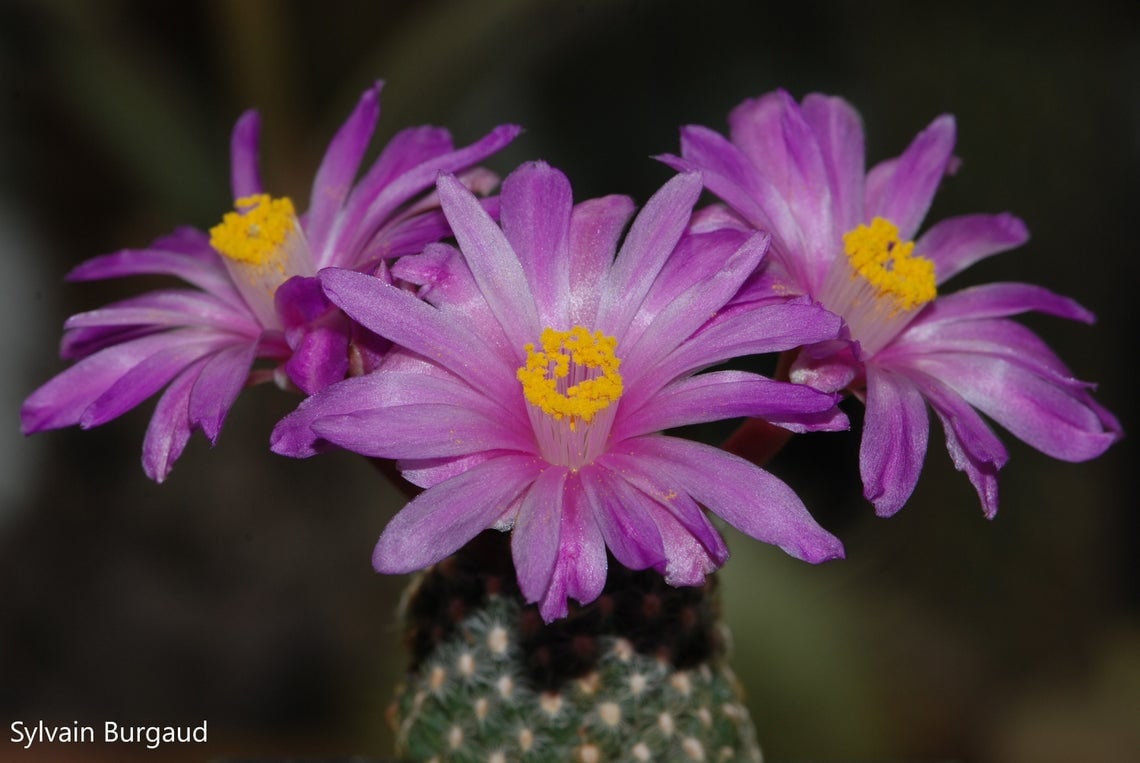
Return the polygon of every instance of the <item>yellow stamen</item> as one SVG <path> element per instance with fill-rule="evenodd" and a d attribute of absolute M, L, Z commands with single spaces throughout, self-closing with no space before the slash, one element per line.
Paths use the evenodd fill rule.
<path fill-rule="evenodd" d="M 210 230 L 210 243 L 221 254 L 235 261 L 255 265 L 265 265 L 274 260 L 278 252 L 296 226 L 295 209 L 289 198 L 274 199 L 266 194 L 259 194 L 238 199 L 235 204 L 237 211 L 226 213 L 221 222 Z"/>
<path fill-rule="evenodd" d="M 880 297 L 887 297 L 893 301 L 895 310 L 911 311 L 933 300 L 937 295 L 934 263 L 930 259 L 913 255 L 914 241 L 900 241 L 898 228 L 885 218 L 875 217 L 870 226 L 860 225 L 843 236 L 845 251 L 853 270 L 867 281 L 878 291 Z"/>
<path fill-rule="evenodd" d="M 615 354 L 617 340 L 598 331 L 592 332 L 581 326 L 575 326 L 568 331 L 558 331 L 548 327 L 544 329 L 540 338 L 541 351 L 531 342 L 524 346 L 527 356 L 526 365 L 518 369 L 517 376 L 522 385 L 526 399 L 548 416 L 559 421 L 568 417 L 570 430 L 575 431 L 578 421 L 590 423 L 595 415 L 619 399 L 623 391 L 623 380 L 618 370 L 621 361 Z"/>

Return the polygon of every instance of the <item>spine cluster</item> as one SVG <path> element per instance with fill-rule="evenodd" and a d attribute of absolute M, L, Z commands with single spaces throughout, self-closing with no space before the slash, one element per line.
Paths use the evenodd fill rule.
<path fill-rule="evenodd" d="M 405 606 L 414 663 L 392 707 L 391 719 L 397 733 L 398 751 L 405 759 L 438 763 L 505 763 L 517 761 L 758 761 L 762 758 L 736 681 L 726 662 L 711 589 L 675 589 L 651 584 L 657 573 L 632 572 L 613 565 L 611 577 L 621 578 L 616 591 L 632 591 L 619 604 L 631 608 L 630 596 L 641 598 L 642 610 L 660 615 L 652 626 L 627 627 L 642 617 L 616 618 L 617 599 L 576 609 L 566 620 L 543 626 L 507 579 L 493 573 L 484 577 L 490 586 L 475 583 L 470 549 L 426 572 Z M 484 535 L 473 544 L 475 554 L 488 554 L 496 540 Z"/>

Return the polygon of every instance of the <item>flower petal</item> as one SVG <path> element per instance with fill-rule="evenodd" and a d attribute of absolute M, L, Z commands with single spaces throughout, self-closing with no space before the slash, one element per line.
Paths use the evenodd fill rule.
<path fill-rule="evenodd" d="M 816 135 L 827 169 L 837 231 L 848 232 L 862 222 L 864 185 L 864 137 L 861 118 L 852 106 L 841 98 L 812 93 L 804 97 L 801 105 L 802 115 Z"/>
<path fill-rule="evenodd" d="M 833 256 L 834 245 L 844 231 L 837 228 L 828 170 L 817 137 L 795 101 L 786 91 L 778 90 L 758 98 L 746 100 L 731 111 L 728 119 L 731 139 L 750 159 L 758 172 L 778 190 L 798 225 L 803 247 L 796 252 L 805 262 L 808 274 L 826 271 Z M 811 294 L 817 285 L 813 280 Z"/>
<path fill-rule="evenodd" d="M 159 241 L 147 249 L 126 249 L 87 260 L 74 268 L 65 278 L 69 281 L 89 281 L 140 275 L 165 275 L 177 277 L 233 305 L 244 306 L 244 302 L 235 288 L 218 255 L 208 246 L 208 241 L 203 241 L 206 250 L 199 256 L 189 256 L 184 253 L 158 248 Z"/>
<path fill-rule="evenodd" d="M 598 328 L 621 341 L 655 279 L 679 241 L 701 191 L 700 176 L 696 173 L 685 173 L 674 177 L 655 193 L 636 217 L 605 280 L 599 309 Z"/>
<path fill-rule="evenodd" d="M 310 427 L 316 435 L 344 449 L 370 457 L 419 459 L 458 456 L 489 450 L 501 449 L 525 452 L 537 452 L 532 432 L 502 425 L 502 419 L 492 414 L 501 413 L 493 404 L 486 402 L 480 411 L 464 405 L 430 403 L 355 410 L 341 415 L 328 415 L 314 419 Z"/>
<path fill-rule="evenodd" d="M 860 472 L 864 487 L 864 496 L 873 503 L 879 516 L 891 516 L 903 506 L 916 486 L 927 447 L 929 420 L 925 402 L 918 388 L 910 381 L 870 363 L 867 368 L 866 412 L 860 450 Z"/>
<path fill-rule="evenodd" d="M 646 438 L 626 441 L 596 462 L 599 474 L 628 507 L 636 509 L 638 521 L 651 523 L 660 537 L 665 559 L 664 565 L 654 565 L 671 585 L 698 585 L 729 558 L 728 549 L 722 537 L 690 495 L 678 487 L 676 480 L 641 460 L 640 446 Z"/>
<path fill-rule="evenodd" d="M 503 185 L 500 204 L 501 228 L 518 257 L 535 300 L 540 326 L 569 328 L 569 265 L 568 238 L 573 201 L 570 184 L 565 175 L 544 162 L 530 162 L 511 173 Z"/>
<path fill-rule="evenodd" d="M 209 358 L 203 358 L 184 369 L 172 382 L 163 393 L 149 422 L 143 444 L 142 457 L 144 472 L 156 482 L 162 483 L 170 473 L 174 463 L 182 453 L 190 437 L 189 402 L 190 394 L 203 366 Z"/>
<path fill-rule="evenodd" d="M 262 184 L 260 176 L 258 160 L 258 149 L 260 126 L 260 118 L 256 110 L 247 110 L 237 121 L 231 135 L 231 183 L 234 200 L 262 193 Z"/>
<path fill-rule="evenodd" d="M 416 166 L 386 178 L 396 171 L 389 167 L 381 169 L 380 160 L 362 179 L 349 197 L 338 230 L 341 234 L 329 238 L 325 251 L 315 255 L 317 266 L 357 267 L 356 258 L 368 242 L 396 210 L 433 185 L 441 173 L 459 173 L 505 146 L 518 135 L 520 128 L 514 125 L 504 125 L 496 128 L 478 141 L 466 147 L 427 158 Z M 413 136 L 422 139 L 428 134 L 429 154 L 442 149 L 441 135 L 450 139 L 444 130 L 431 133 L 416 131 Z M 403 151 L 388 150 L 395 156 Z"/>
<path fill-rule="evenodd" d="M 332 230 L 337 215 L 351 190 L 365 152 L 375 129 L 380 113 L 379 97 L 383 82 L 379 82 L 364 92 L 353 111 L 331 140 L 314 178 L 305 225 L 306 237 L 316 256 L 315 261 L 318 268 L 329 259 L 324 254 L 327 240 Z"/>
<path fill-rule="evenodd" d="M 1040 337 L 1021 324 L 1006 319 L 986 319 L 937 322 L 920 325 L 913 332 L 907 331 L 875 357 L 878 364 L 909 365 L 909 358 L 931 355 L 962 353 L 1000 357 L 1033 372 L 1052 379 L 1062 386 L 1080 387 L 1084 385 L 1072 378 L 1070 370 Z"/>
<path fill-rule="evenodd" d="M 560 529 L 557 545 L 557 557 L 549 585 L 539 601 L 539 612 L 547 623 L 567 615 L 567 598 L 573 598 L 583 605 L 591 602 L 599 596 L 605 585 L 608 568 L 605 543 L 589 501 L 585 498 L 578 472 L 567 473 L 563 491 L 564 497 L 559 515 Z"/>
<path fill-rule="evenodd" d="M 570 325 L 594 326 L 602 291 L 598 287 L 613 262 L 620 235 L 636 209 L 633 200 L 625 196 L 613 195 L 580 202 L 572 210 L 569 235 Z"/>
<path fill-rule="evenodd" d="M 841 325 L 841 319 L 816 305 L 802 301 L 754 305 L 711 322 L 670 353 L 648 367 L 636 385 L 631 384 L 623 395 L 622 404 L 635 410 L 667 383 L 685 374 L 705 368 L 735 357 L 781 351 L 837 337 Z"/>
<path fill-rule="evenodd" d="M 962 320 L 974 320 L 992 318 L 1001 318 L 1032 311 L 1092 324 L 1096 317 L 1074 300 L 1057 294 L 1039 286 L 1019 283 L 990 283 L 967 288 L 938 298 L 924 309 L 922 313 L 907 327 L 906 332 L 925 333 L 932 324 Z"/>
<path fill-rule="evenodd" d="M 511 343 L 515 347 L 519 361 L 523 358 L 523 345 L 536 339 L 542 329 L 531 288 L 522 265 L 503 232 L 483 209 L 473 195 L 452 176 L 441 175 L 437 183 L 443 209 L 451 225 L 469 268 L 487 303 Z"/>
<path fill-rule="evenodd" d="M 65 330 L 88 327 L 135 326 L 151 326 L 158 328 L 181 326 L 198 326 L 223 330 L 255 337 L 261 333 L 261 327 L 248 311 L 239 311 L 208 293 L 186 289 L 169 289 L 152 291 L 69 317 L 64 325 Z"/>
<path fill-rule="evenodd" d="M 400 258 L 392 267 L 392 276 L 419 286 L 419 297 L 454 319 L 470 326 L 497 354 L 506 368 L 513 368 L 517 361 L 517 349 L 511 345 L 498 321 L 487 303 L 463 257 L 453 246 L 438 243 L 428 245 L 420 255 Z"/>
<path fill-rule="evenodd" d="M 1080 386 L 1059 383 L 1054 379 L 1044 377 L 1020 364 L 994 356 L 963 353 L 944 354 L 910 359 L 909 365 L 943 382 L 977 408 L 1027 444 L 1054 458 L 1067 461 L 1084 461 L 1098 456 L 1120 437 L 1119 425 L 1110 417 L 1106 419 L 1103 411 Z"/>
<path fill-rule="evenodd" d="M 847 419 L 836 407 L 838 395 L 823 393 L 803 385 L 770 380 L 758 375 L 741 371 L 717 371 L 679 380 L 667 386 L 635 412 L 622 412 L 610 435 L 615 441 L 676 427 L 737 417 L 757 417 L 776 423 L 794 431 L 809 431 L 844 429 L 849 426 Z"/>
<path fill-rule="evenodd" d="M 160 336 L 166 340 L 157 350 L 121 373 L 83 412 L 78 421 L 80 428 L 88 428 L 101 425 L 132 409 L 170 382 L 180 371 L 195 361 L 233 344 L 233 338 L 186 330 L 165 332 Z"/>
<path fill-rule="evenodd" d="M 452 479 L 426 490 L 396 514 L 383 532 L 373 552 L 373 566 L 379 573 L 400 574 L 418 570 L 439 561 L 457 550 L 481 531 L 495 525 L 518 497 L 541 474 L 542 462 L 532 457 L 509 454 L 478 465 Z"/>
<path fill-rule="evenodd" d="M 249 342 L 220 349 L 210 357 L 198 376 L 189 399 L 188 415 L 191 425 L 199 426 L 211 443 L 215 442 L 227 414 L 245 385 L 257 353 L 257 342 Z"/>
<path fill-rule="evenodd" d="M 881 187 L 874 186 L 868 179 L 866 220 L 876 216 L 884 217 L 896 225 L 901 239 L 908 240 L 913 238 L 928 210 L 938 186 L 949 166 L 956 137 L 955 119 L 949 115 L 941 115 L 918 135 L 892 165 L 889 174 L 883 178 Z"/>
<path fill-rule="evenodd" d="M 715 131 L 696 126 L 687 126 L 681 130 L 682 158 L 663 156 L 657 158 L 678 170 L 699 170 L 706 188 L 726 203 L 756 229 L 771 233 L 773 253 L 794 277 L 795 283 L 805 289 L 820 281 L 826 271 L 812 273 L 798 254 L 806 248 L 798 222 L 780 192 L 755 166 L 741 150 Z"/>
<path fill-rule="evenodd" d="M 353 319 L 372 331 L 441 365 L 493 398 L 506 399 L 516 392 L 515 368 L 491 361 L 499 356 L 462 323 L 448 318 L 447 314 L 416 298 L 407 292 L 372 276 L 351 271 L 329 268 L 318 274 L 327 296 Z"/>
<path fill-rule="evenodd" d="M 487 397 L 461 381 L 449 375 L 393 371 L 386 368 L 378 372 L 348 379 L 329 386 L 306 400 L 294 411 L 277 424 L 271 436 L 271 448 L 274 452 L 295 457 L 309 457 L 320 450 L 318 430 L 333 438 L 342 426 L 331 422 L 342 422 L 348 429 L 344 438 L 359 438 L 370 455 L 407 459 L 422 458 L 409 452 L 388 456 L 386 451 L 400 435 L 383 422 L 385 415 L 392 419 L 390 426 L 409 428 L 409 447 L 435 436 L 442 436 L 444 440 L 454 439 L 445 422 L 434 420 L 435 416 L 449 415 L 460 409 L 472 417 L 493 420 L 493 430 L 507 429 L 517 432 L 530 432 L 524 413 L 511 414 L 495 399 Z M 371 416 L 374 412 L 378 419 L 354 433 L 351 422 L 343 417 L 361 413 Z M 412 414 L 417 408 L 427 419 L 418 422 Z M 333 440 L 344 447 L 347 441 Z M 512 442 L 517 443 L 517 435 L 512 435 Z"/>
<path fill-rule="evenodd" d="M 1028 229 L 1020 219 L 1008 213 L 998 214 L 978 214 L 958 216 L 943 220 L 930 227 L 915 243 L 914 253 L 934 262 L 938 284 L 942 283 L 973 264 L 992 255 L 1017 247 L 1025 243 L 1029 237 Z"/>
<path fill-rule="evenodd" d="M 631 369 L 645 368 L 652 360 L 666 355 L 687 339 L 705 323 L 715 317 L 718 312 L 738 291 L 743 283 L 756 268 L 766 253 L 770 237 L 759 233 L 748 238 L 726 257 L 717 259 L 718 268 L 697 280 L 689 279 L 684 291 L 672 297 L 667 305 L 651 317 L 652 321 L 631 345 L 622 349 L 625 365 Z M 637 375 L 629 373 L 630 384 L 636 381 Z M 702 239 L 717 234 L 705 234 Z"/>
<path fill-rule="evenodd" d="M 564 486 L 569 471 L 560 467 L 551 468 L 543 462 L 546 467 L 538 470 L 528 491 L 522 496 L 512 531 L 511 543 L 512 555 L 521 592 L 528 603 L 536 602 L 543 598 L 551 584 L 558 557 L 562 528 L 560 517 L 563 509 L 565 495 Z"/>
<path fill-rule="evenodd" d="M 54 377 L 31 394 L 25 401 L 21 409 L 21 426 L 24 434 L 79 424 L 83 420 L 93 420 L 86 416 L 88 409 L 131 370 L 171 345 L 186 341 L 198 350 L 197 358 L 208 353 L 214 344 L 200 342 L 201 334 L 196 332 L 191 337 L 178 332 L 164 332 L 128 341 L 102 350 L 81 360 Z M 120 414 L 134 405 L 120 406 Z M 193 363 L 191 358 L 185 365 Z"/>
<path fill-rule="evenodd" d="M 940 419 L 945 433 L 948 451 L 957 469 L 965 472 L 976 490 L 986 518 L 993 518 L 998 508 L 998 490 L 997 475 L 1008 459 L 1008 452 L 992 430 L 963 398 L 938 380 L 927 375 L 911 372 L 907 374 L 920 390 Z"/>
<path fill-rule="evenodd" d="M 651 464 L 658 474 L 679 487 L 678 491 L 687 494 L 741 531 L 758 540 L 776 545 L 794 557 L 815 563 L 843 556 L 843 550 L 840 541 L 818 525 L 791 488 L 775 477 L 741 458 L 704 444 L 671 437 L 653 436 L 636 439 L 636 456 L 644 464 Z"/>
<path fill-rule="evenodd" d="M 607 546 L 620 564 L 633 571 L 665 565 L 666 557 L 660 534 L 654 522 L 647 520 L 650 515 L 646 504 L 654 503 L 650 498 L 632 487 L 626 480 L 603 467 L 591 465 L 579 470 L 584 498 L 589 504 Z"/>

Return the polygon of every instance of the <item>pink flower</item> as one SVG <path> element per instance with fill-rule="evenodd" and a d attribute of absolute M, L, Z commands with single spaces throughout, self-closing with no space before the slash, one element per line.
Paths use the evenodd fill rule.
<path fill-rule="evenodd" d="M 408 573 L 444 558 L 486 528 L 511 529 L 513 555 L 521 590 L 549 622 L 566 614 L 568 597 L 585 604 L 598 596 L 606 579 L 607 549 L 630 569 L 655 568 L 673 585 L 696 585 L 727 559 L 728 551 L 702 506 L 749 535 L 813 563 L 841 556 L 842 544 L 817 524 L 790 488 L 767 472 L 717 448 L 659 433 L 672 427 L 739 416 L 758 416 L 796 430 L 846 427 L 846 420 L 834 407 L 835 395 L 738 371 L 698 372 L 736 356 L 776 351 L 836 336 L 839 319 L 802 300 L 724 308 L 764 257 L 768 237 L 727 230 L 685 234 L 701 186 L 695 173 L 675 177 L 646 204 L 617 248 L 634 208 L 628 197 L 612 196 L 574 204 L 566 176 L 540 162 L 516 169 L 502 187 L 500 228 L 455 177 L 440 176 L 438 195 L 459 246 L 433 245 L 393 266 L 398 278 L 421 285 L 421 298 L 366 274 L 330 268 L 319 275 L 330 300 L 360 324 L 398 345 L 375 372 L 327 387 L 279 424 L 272 437 L 276 452 L 305 457 L 328 443 L 369 456 L 396 459 L 406 479 L 426 489 L 394 517 L 375 546 L 373 564 L 381 573 Z"/>
<path fill-rule="evenodd" d="M 730 140 L 704 127 L 683 127 L 680 156 L 661 157 L 672 168 L 701 171 L 705 185 L 733 210 L 724 224 L 768 231 L 772 237 L 769 271 L 756 287 L 807 296 L 844 318 L 850 342 L 831 342 L 803 348 L 793 366 L 790 378 L 828 391 L 846 389 L 867 403 L 859 464 L 865 493 L 880 515 L 891 515 L 905 503 L 916 485 L 928 442 L 928 403 L 943 424 L 950 456 L 975 486 L 987 517 L 997 512 L 997 473 L 1007 460 L 1006 450 L 978 412 L 985 414 L 1024 441 L 1052 457 L 1077 462 L 1098 456 L 1122 434 L 1118 421 L 1090 397 L 1088 384 L 1077 380 L 1039 337 L 1007 317 L 1032 310 L 1090 323 L 1094 316 L 1071 300 L 1026 283 L 988 284 L 937 297 L 941 284 L 978 260 L 1025 243 L 1029 235 L 1022 221 L 1008 214 L 959 216 L 939 222 L 915 238 L 942 177 L 954 167 L 955 120 L 950 116 L 937 117 L 901 155 L 864 171 L 863 129 L 858 113 L 844 100 L 812 93 L 799 105 L 786 92 L 778 91 L 740 104 L 730 115 Z"/>
<path fill-rule="evenodd" d="M 330 144 L 315 177 L 308 214 L 298 217 L 290 200 L 264 195 L 257 165 L 258 115 L 250 110 L 237 121 L 232 137 L 232 184 L 237 207 L 209 234 L 186 226 L 142 249 L 128 249 L 87 261 L 70 272 L 69 280 L 85 281 L 136 275 L 164 275 L 182 279 L 189 287 L 157 290 L 68 318 L 60 355 L 76 363 L 33 392 L 21 407 L 22 430 L 28 433 L 78 424 L 85 429 L 116 418 L 163 389 L 143 444 L 143 468 L 154 481 L 164 480 L 196 427 L 214 443 L 228 412 L 244 385 L 272 378 L 274 374 L 250 370 L 258 358 L 278 367 L 278 378 L 311 393 L 354 370 L 367 370 L 384 347 L 379 339 L 361 332 L 325 299 L 314 276 L 319 269 L 330 265 L 383 272 L 382 260 L 415 251 L 449 233 L 431 188 L 439 171 L 467 171 L 466 182 L 486 190 L 496 178 L 471 166 L 511 141 L 519 128 L 501 126 L 471 146 L 455 150 L 447 131 L 429 126 L 398 132 L 359 181 L 353 183 L 379 117 L 379 83 L 368 90 Z"/>

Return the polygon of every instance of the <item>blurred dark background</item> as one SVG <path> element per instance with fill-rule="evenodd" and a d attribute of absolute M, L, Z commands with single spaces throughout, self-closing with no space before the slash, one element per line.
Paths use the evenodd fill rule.
<path fill-rule="evenodd" d="M 897 154 L 938 113 L 957 114 L 962 170 L 944 184 L 930 217 L 1007 209 L 1025 218 L 1034 237 L 1027 246 L 976 266 L 950 286 L 993 280 L 1027 280 L 1072 295 L 1099 315 L 1095 328 L 1049 319 L 1029 320 L 1133 432 L 1136 410 L 1129 380 L 1138 337 L 1136 223 L 1140 172 L 1140 15 L 1132 3 L 1022 4 L 876 2 L 379 2 L 4 2 L 0 3 L 0 331 L 5 357 L 0 396 L 0 721 L 72 723 L 210 723 L 210 747 L 159 750 L 44 747 L 42 760 L 204 759 L 211 755 L 385 755 L 392 741 L 383 713 L 403 665 L 393 613 L 405 580 L 380 577 L 369 568 L 371 546 L 401 500 L 367 463 L 341 453 L 297 463 L 268 453 L 267 432 L 297 400 L 268 386 L 244 393 L 213 450 L 197 434 L 166 485 L 149 483 L 138 462 L 151 404 L 98 429 L 19 436 L 18 406 L 25 395 L 64 366 L 55 357 L 61 324 L 68 315 L 142 290 L 144 282 L 65 285 L 61 276 L 86 257 L 147 242 L 182 223 L 208 228 L 229 208 L 228 145 L 230 125 L 246 107 L 263 115 L 263 174 L 272 191 L 303 200 L 326 141 L 373 79 L 386 79 L 379 138 L 416 123 L 446 124 L 465 143 L 501 122 L 521 122 L 528 132 L 488 165 L 504 175 L 520 161 L 541 157 L 569 172 L 579 199 L 620 191 L 643 201 L 670 173 L 649 156 L 677 149 L 677 127 L 694 122 L 724 130 L 726 113 L 740 100 L 776 88 L 842 94 L 862 110 L 871 162 Z M 966 478 L 953 470 L 935 424 L 924 477 L 909 505 L 891 521 L 877 519 L 858 491 L 856 433 L 797 438 L 771 465 L 847 545 L 848 560 L 813 568 L 737 536 L 722 580 L 735 660 L 768 760 L 1124 761 L 1140 759 L 1140 626 L 1134 440 L 1126 438 L 1097 462 L 1058 464 L 1012 439 L 998 518 L 987 523 Z M 0 758 L 33 759 L 5 741 Z"/>

